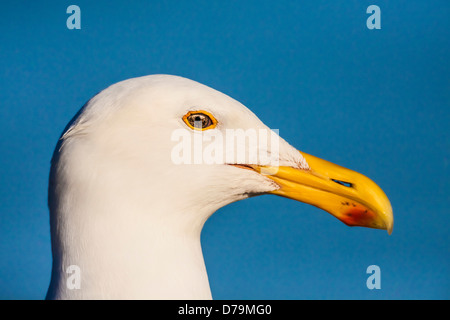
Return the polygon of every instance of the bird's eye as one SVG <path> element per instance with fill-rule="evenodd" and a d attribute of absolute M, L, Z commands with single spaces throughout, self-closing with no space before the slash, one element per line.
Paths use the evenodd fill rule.
<path fill-rule="evenodd" d="M 183 117 L 183 121 L 191 128 L 197 130 L 204 130 L 211 129 L 215 127 L 217 123 L 217 120 L 209 113 L 205 111 L 190 111 Z"/>

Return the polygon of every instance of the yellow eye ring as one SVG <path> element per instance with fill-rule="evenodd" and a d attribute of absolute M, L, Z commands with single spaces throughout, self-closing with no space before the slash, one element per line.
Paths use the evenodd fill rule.
<path fill-rule="evenodd" d="M 214 128 L 217 124 L 218 123 L 214 116 L 208 112 L 201 110 L 197 110 L 199 111 L 190 111 L 185 115 L 182 118 L 185 123 L 192 129 L 201 131 L 210 129 Z"/>

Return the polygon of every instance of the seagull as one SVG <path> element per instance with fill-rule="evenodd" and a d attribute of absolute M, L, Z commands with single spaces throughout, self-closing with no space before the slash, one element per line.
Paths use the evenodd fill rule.
<path fill-rule="evenodd" d="M 364 175 L 297 150 L 267 126 L 243 104 L 220 92 L 190 79 L 169 75 L 150 75 L 122 81 L 112 85 L 91 98 L 68 124 L 55 149 L 51 164 L 48 199 L 53 263 L 47 299 L 212 299 L 208 278 L 201 247 L 200 236 L 205 221 L 218 209 L 230 203 L 263 194 L 273 194 L 310 204 L 326 211 L 347 225 L 383 229 L 392 232 L 393 214 L 390 202 L 380 187 Z M 248 134 L 242 140 L 237 132 Z M 250 139 L 253 131 L 258 139 Z"/>

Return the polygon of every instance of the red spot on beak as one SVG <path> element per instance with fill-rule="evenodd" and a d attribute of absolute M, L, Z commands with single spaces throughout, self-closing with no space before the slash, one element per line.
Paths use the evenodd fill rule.
<path fill-rule="evenodd" d="M 342 217 L 342 221 L 346 224 L 350 226 L 367 226 L 372 224 L 375 219 L 375 213 L 360 204 L 353 205 L 344 212 L 344 216 Z"/>

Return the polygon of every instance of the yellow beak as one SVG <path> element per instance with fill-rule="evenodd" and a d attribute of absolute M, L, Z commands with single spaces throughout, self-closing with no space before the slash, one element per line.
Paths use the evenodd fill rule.
<path fill-rule="evenodd" d="M 322 209 L 328 212 L 349 226 L 360 226 L 387 230 L 388 234 L 392 234 L 393 224 L 393 214 L 391 205 L 388 198 L 380 187 L 366 176 L 351 170 L 302 152 L 301 153 L 309 165 L 310 170 L 297 169 L 290 167 L 267 167 L 251 165 L 253 169 L 276 182 L 281 188 L 270 193 L 307 203 Z"/>

